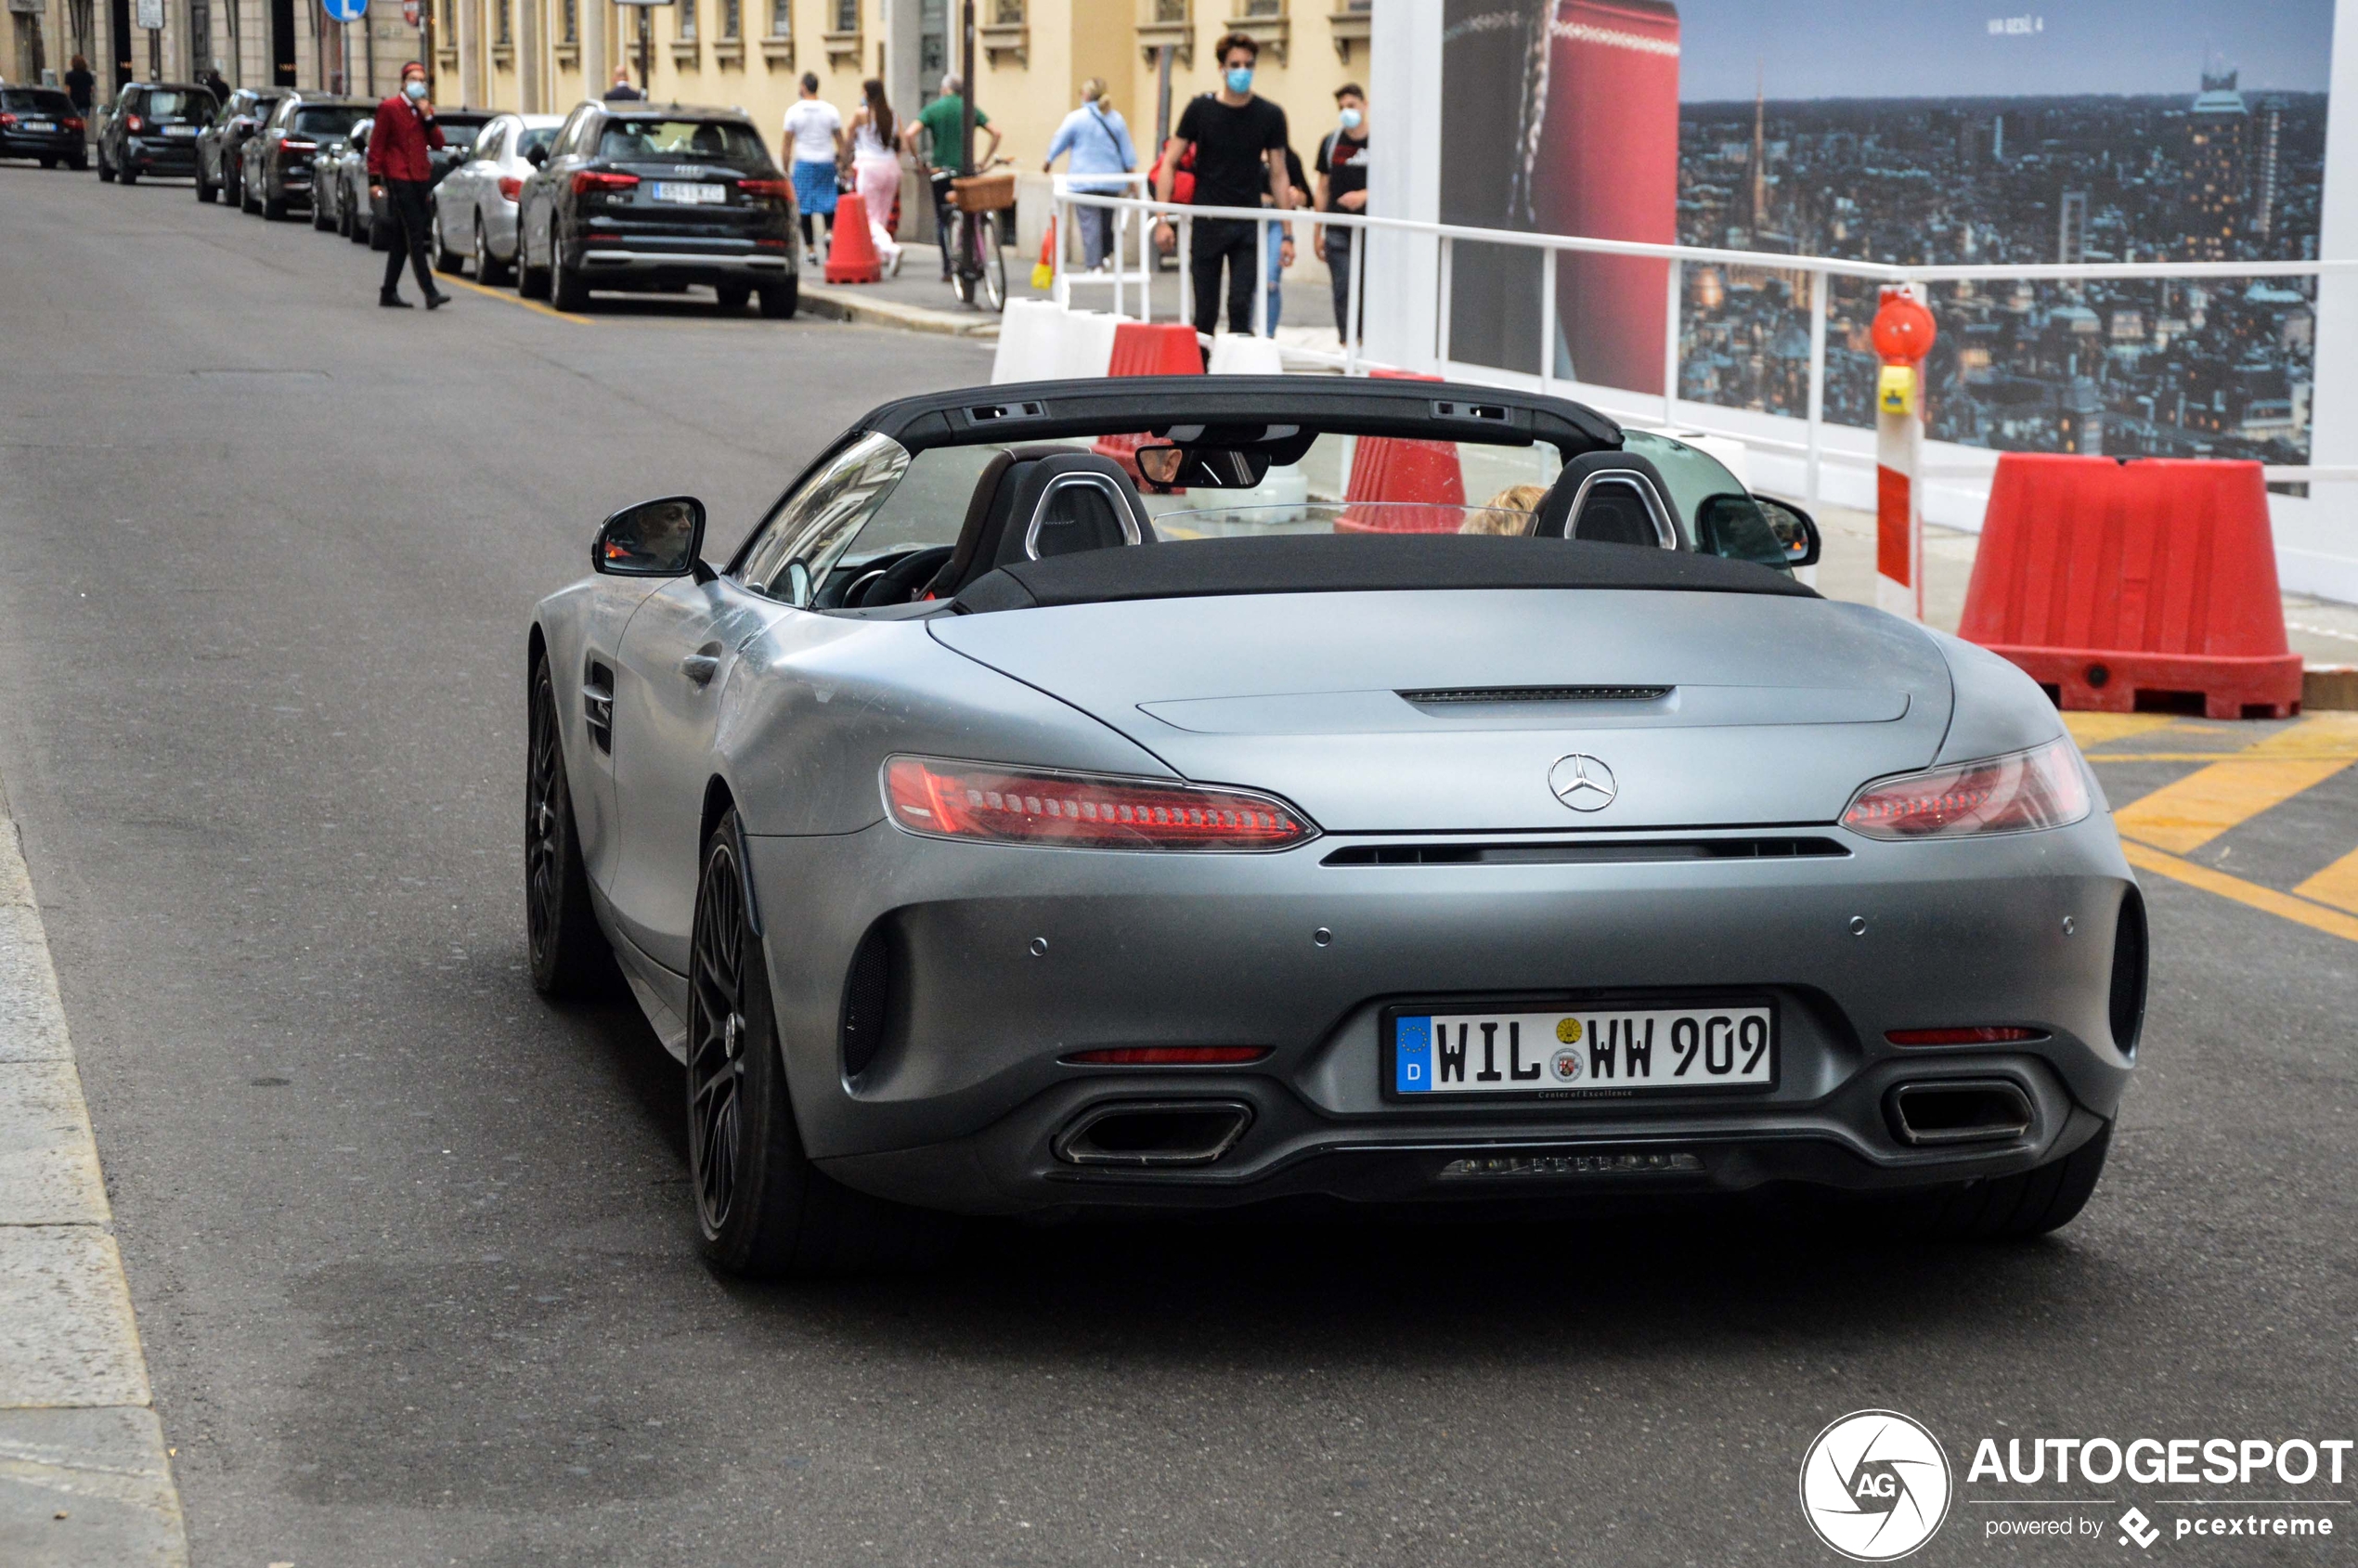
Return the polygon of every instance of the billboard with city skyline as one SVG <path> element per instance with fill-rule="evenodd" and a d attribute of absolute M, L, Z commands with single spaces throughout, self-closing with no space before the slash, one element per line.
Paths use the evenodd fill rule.
<path fill-rule="evenodd" d="M 2299 258 L 2316 253 L 2332 0 L 2241 7 L 2211 0 L 2072 0 L 2060 6 L 1877 6 L 1856 0 L 1444 0 L 1444 218 L 1446 222 L 1906 263 Z M 2239 279 L 2201 286 L 2105 282 L 1957 285 L 1934 292 L 1943 334 L 1928 369 L 1928 409 L 1936 437 L 2001 448 L 2306 458 L 2312 329 L 2308 284 Z M 1806 407 L 1808 279 L 1768 263 L 1760 267 L 1690 267 L 1680 282 L 1680 396 L 1798 416 Z M 1661 263 L 1565 259 L 1558 280 L 1557 373 L 1593 383 L 1659 393 L 1668 301 Z M 1450 331 L 1453 357 L 1536 371 L 1541 346 L 1536 256 L 1460 244 Z M 1869 423 L 1871 290 L 1837 284 L 1830 297 L 1828 418 Z"/>

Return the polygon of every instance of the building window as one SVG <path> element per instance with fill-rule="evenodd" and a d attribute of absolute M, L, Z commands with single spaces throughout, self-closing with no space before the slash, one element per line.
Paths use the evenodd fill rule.
<path fill-rule="evenodd" d="M 458 41 L 458 31 L 456 19 L 456 0 L 443 0 L 442 16 L 442 47 L 455 48 Z"/>
<path fill-rule="evenodd" d="M 512 45 L 512 0 L 499 0 L 497 10 L 497 25 L 496 43 L 503 47 Z"/>
<path fill-rule="evenodd" d="M 792 0 L 771 0 L 771 36 L 780 38 L 791 38 L 793 33 L 792 12 Z"/>
<path fill-rule="evenodd" d="M 1240 15 L 1250 18 L 1276 18 L 1285 14 L 1284 0 L 1246 0 Z"/>
<path fill-rule="evenodd" d="M 993 18 L 995 24 L 1002 26 L 1019 26 L 1025 23 L 1025 0 L 995 0 Z"/>
<path fill-rule="evenodd" d="M 720 0 L 720 38 L 728 40 L 737 40 L 741 35 L 742 0 Z"/>
<path fill-rule="evenodd" d="M 564 0 L 562 14 L 563 32 L 562 40 L 565 45 L 577 45 L 578 41 L 578 0 Z"/>
<path fill-rule="evenodd" d="M 1155 0 L 1154 19 L 1159 24 L 1185 24 L 1188 20 L 1188 0 Z"/>
<path fill-rule="evenodd" d="M 675 7 L 677 16 L 677 38 L 683 42 L 693 42 L 697 36 L 696 0 L 679 0 Z"/>
<path fill-rule="evenodd" d="M 855 33 L 860 30 L 859 10 L 859 0 L 835 0 L 835 32 L 838 33 Z"/>

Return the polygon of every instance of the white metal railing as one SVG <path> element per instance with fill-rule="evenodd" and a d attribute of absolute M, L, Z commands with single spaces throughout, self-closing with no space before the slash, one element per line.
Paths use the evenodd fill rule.
<path fill-rule="evenodd" d="M 2180 280 L 2312 278 L 2358 267 L 2358 260 L 1900 266 L 1852 259 L 1515 231 L 1338 212 L 1169 205 L 1145 196 L 1116 196 L 1070 190 L 1060 176 L 1053 198 L 1060 222 L 1080 206 L 1112 209 L 1116 217 L 1113 273 L 1074 277 L 1063 264 L 1064 246 L 1056 246 L 1055 298 L 1068 307 L 1073 282 L 1111 283 L 1113 315 L 1128 317 L 1126 283 L 1138 285 L 1138 320 L 1151 320 L 1155 253 L 1150 237 L 1159 218 L 1175 224 L 1181 319 L 1192 303 L 1193 224 L 1199 219 L 1246 221 L 1260 226 L 1254 333 L 1269 337 L 1267 258 L 1273 227 L 1303 221 L 1351 231 L 1345 322 L 1339 353 L 1288 344 L 1288 356 L 1357 374 L 1379 367 L 1365 356 L 1362 312 L 1367 234 L 1389 233 L 1420 237 L 1437 243 L 1433 364 L 1444 372 L 1496 384 L 1532 385 L 1551 395 L 1561 382 L 1554 367 L 1558 259 L 1565 252 L 1664 260 L 1667 265 L 1663 393 L 1655 408 L 1646 394 L 1629 393 L 1635 403 L 1600 402 L 1600 408 L 1624 421 L 1728 434 L 1753 446 L 1803 459 L 1806 504 L 1816 504 L 1824 463 L 1872 465 L 1870 455 L 1829 450 L 1824 443 L 1827 302 L 1832 279 L 1846 278 L 1875 284 L 2127 279 Z M 1678 396 L 1684 270 L 1692 264 L 1809 274 L 1809 366 L 1804 440 L 1795 443 L 1713 423 L 1708 413 L 1718 407 Z M 1538 251 L 1542 253 L 1540 370 L 1535 377 L 1450 357 L 1454 250 L 1459 242 Z M 2266 481 L 2299 483 L 2358 480 L 2358 466 L 2266 465 Z M 1928 469 L 1926 478 L 1986 476 L 1988 466 L 1949 464 Z M 1121 248 L 1134 239 L 1138 271 L 1131 272 Z"/>

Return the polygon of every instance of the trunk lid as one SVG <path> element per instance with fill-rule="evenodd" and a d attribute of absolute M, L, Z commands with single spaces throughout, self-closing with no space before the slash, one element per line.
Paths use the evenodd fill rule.
<path fill-rule="evenodd" d="M 1275 791 L 1331 833 L 1603 830 L 1831 823 L 1866 779 L 1929 765 L 1947 729 L 1952 696 L 1946 664 L 1930 640 L 1905 623 L 1859 606 L 1810 599 L 1721 593 L 1578 590 L 1334 593 L 1146 601 L 943 617 L 928 623 L 943 645 L 1085 710 L 1158 755 L 1185 778 Z M 1612 800 L 1595 810 L 1569 810 L 1548 780 L 1557 761 L 1575 752 L 1602 763 L 1612 775 Z"/>

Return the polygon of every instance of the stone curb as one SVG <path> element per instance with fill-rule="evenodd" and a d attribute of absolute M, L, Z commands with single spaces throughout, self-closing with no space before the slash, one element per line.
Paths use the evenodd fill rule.
<path fill-rule="evenodd" d="M 128 1287 L 111 1228 L 111 1214 L 43 927 L 12 820 L 0 813 L 0 1561 L 14 1568 L 113 1568 L 120 1563 L 184 1568 L 188 1559 L 185 1525 L 151 1393 Z"/>
<path fill-rule="evenodd" d="M 857 287 L 806 283 L 799 288 L 799 308 L 818 317 L 845 322 L 984 340 L 997 337 L 999 318 L 938 309 L 862 294 Z"/>

